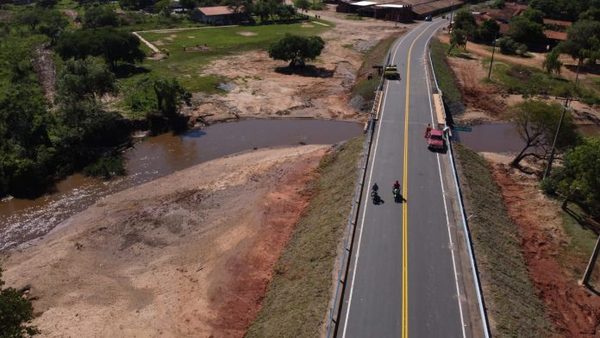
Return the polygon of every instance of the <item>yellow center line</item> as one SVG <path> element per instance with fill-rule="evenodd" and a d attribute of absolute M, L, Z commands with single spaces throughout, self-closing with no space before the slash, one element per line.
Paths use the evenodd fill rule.
<path fill-rule="evenodd" d="M 408 209 L 407 203 L 403 203 L 402 237 L 402 245 L 403 249 L 402 258 L 402 338 L 408 338 L 408 239 L 408 219 L 407 215 Z M 408 200 L 408 143 L 408 136 L 410 96 L 410 64 L 413 47 L 415 43 L 428 29 L 424 29 L 412 42 L 408 50 L 406 75 L 405 79 L 406 83 L 405 102 L 405 114 L 404 137 L 403 164 L 403 190 L 402 195 Z"/>

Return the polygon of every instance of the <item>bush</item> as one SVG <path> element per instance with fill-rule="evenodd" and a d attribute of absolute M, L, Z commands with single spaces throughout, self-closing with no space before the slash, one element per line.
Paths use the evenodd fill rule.
<path fill-rule="evenodd" d="M 34 335 L 39 332 L 37 328 L 28 324 L 33 318 L 33 307 L 30 301 L 22 296 L 21 292 L 13 288 L 3 288 L 5 282 L 1 279 L 2 271 L 0 268 L 0 336 L 15 338 L 28 337 Z"/>
<path fill-rule="evenodd" d="M 497 40 L 497 44 L 499 47 L 502 54 L 513 55 L 518 55 L 525 56 L 528 50 L 526 45 L 515 41 L 509 37 L 504 37 Z"/>
<path fill-rule="evenodd" d="M 124 165 L 122 157 L 117 155 L 110 156 L 103 156 L 93 163 L 84 168 L 84 174 L 90 176 L 101 177 L 105 179 L 109 179 L 116 176 L 120 176 L 125 175 L 126 171 Z"/>

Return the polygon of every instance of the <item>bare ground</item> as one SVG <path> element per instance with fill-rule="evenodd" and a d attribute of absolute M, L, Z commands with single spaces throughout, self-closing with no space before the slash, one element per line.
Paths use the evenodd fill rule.
<path fill-rule="evenodd" d="M 226 57 L 213 62 L 203 69 L 203 74 L 224 76 L 234 80 L 226 85 L 229 91 L 223 95 L 216 94 L 212 95 L 195 94 L 197 105 L 189 114 L 203 123 L 211 123 L 232 119 L 245 118 L 307 117 L 324 119 L 363 120 L 367 117 L 350 104 L 350 91 L 363 60 L 363 52 L 376 45 L 381 39 L 405 29 L 392 23 L 373 20 L 355 21 L 340 18 L 338 14 L 330 10 L 319 12 L 320 17 L 335 23 L 335 27 L 322 34 L 326 46 L 321 55 L 313 64 L 315 68 L 308 74 L 286 74 L 281 69 L 287 66 L 286 62 L 270 60 L 266 51 L 254 51 Z"/>
<path fill-rule="evenodd" d="M 309 198 L 306 188 L 320 159 L 327 150 L 326 146 L 304 146 L 300 147 L 256 151 L 205 163 L 108 197 L 58 227 L 42 241 L 28 248 L 14 251 L 4 258 L 5 278 L 9 286 L 30 288 L 29 295 L 34 301 L 35 321 L 46 337 L 158 337 L 241 337 L 257 313 L 275 263 Z"/>
<path fill-rule="evenodd" d="M 531 278 L 535 285 L 538 295 L 543 302 L 558 334 L 563 337 L 598 337 L 600 333 L 600 298 L 592 294 L 582 286 L 578 285 L 577 277 L 567 272 L 558 257 L 572 263 L 572 258 L 565 258 L 565 248 L 568 243 L 568 237 L 564 232 L 558 204 L 544 196 L 537 188 L 537 180 L 505 165 L 496 163 L 493 167 L 493 177 L 501 189 L 502 195 L 511 219 L 517 224 L 522 241 L 522 248 Z"/>
<path fill-rule="evenodd" d="M 454 119 L 458 122 L 475 124 L 485 122 L 501 121 L 509 118 L 510 107 L 526 100 L 522 95 L 508 94 L 501 89 L 494 85 L 484 81 L 487 77 L 487 70 L 483 65 L 480 58 L 475 55 L 471 54 L 472 59 L 449 57 L 447 61 L 457 77 L 466 105 L 466 109 L 464 113 Z M 578 101 L 572 101 L 569 106 L 572 110 L 575 123 L 579 125 L 591 125 L 600 126 L 600 110 L 597 108 Z M 552 97 L 536 97 L 536 99 L 563 104 L 565 102 Z M 473 52 L 471 44 L 469 44 L 468 51 Z"/>

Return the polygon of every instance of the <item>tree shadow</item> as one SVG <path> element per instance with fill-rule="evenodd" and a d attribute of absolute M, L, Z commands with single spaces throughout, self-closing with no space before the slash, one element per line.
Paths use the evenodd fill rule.
<path fill-rule="evenodd" d="M 118 64 L 113 70 L 114 73 L 117 78 L 127 78 L 134 75 L 141 74 L 149 73 L 151 71 L 150 70 L 142 66 L 137 66 L 133 64 Z"/>
<path fill-rule="evenodd" d="M 589 74 L 600 75 L 600 65 L 581 65 L 579 69 L 580 74 Z M 575 64 L 569 64 L 563 66 L 573 72 L 577 72 L 577 65 Z"/>
<path fill-rule="evenodd" d="M 308 65 L 303 67 L 292 67 L 288 66 L 282 67 L 278 67 L 274 70 L 278 73 L 288 75 L 298 75 L 307 77 L 329 78 L 333 76 L 334 72 L 333 70 L 329 70 L 325 68 L 321 67 L 317 67 L 313 65 Z"/>
<path fill-rule="evenodd" d="M 600 224 L 594 220 L 590 217 L 583 216 L 576 211 L 571 208 L 570 209 L 567 203 L 562 209 L 578 223 L 582 228 L 587 229 L 594 232 L 596 235 L 600 235 Z"/>

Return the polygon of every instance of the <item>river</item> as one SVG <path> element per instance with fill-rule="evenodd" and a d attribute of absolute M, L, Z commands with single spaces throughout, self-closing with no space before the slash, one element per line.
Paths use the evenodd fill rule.
<path fill-rule="evenodd" d="M 30 240 L 41 237 L 70 216 L 85 209 L 105 196 L 207 161 L 244 151 L 261 148 L 305 144 L 331 144 L 346 140 L 361 134 L 363 125 L 352 122 L 313 120 L 245 120 L 241 121 L 218 124 L 201 129 L 193 129 L 182 135 L 165 134 L 154 137 L 149 137 L 124 153 L 127 175 L 109 181 L 105 181 L 76 174 L 70 176 L 56 184 L 54 191 L 36 199 L 24 199 L 8 198 L 0 201 L 0 251 Z"/>

